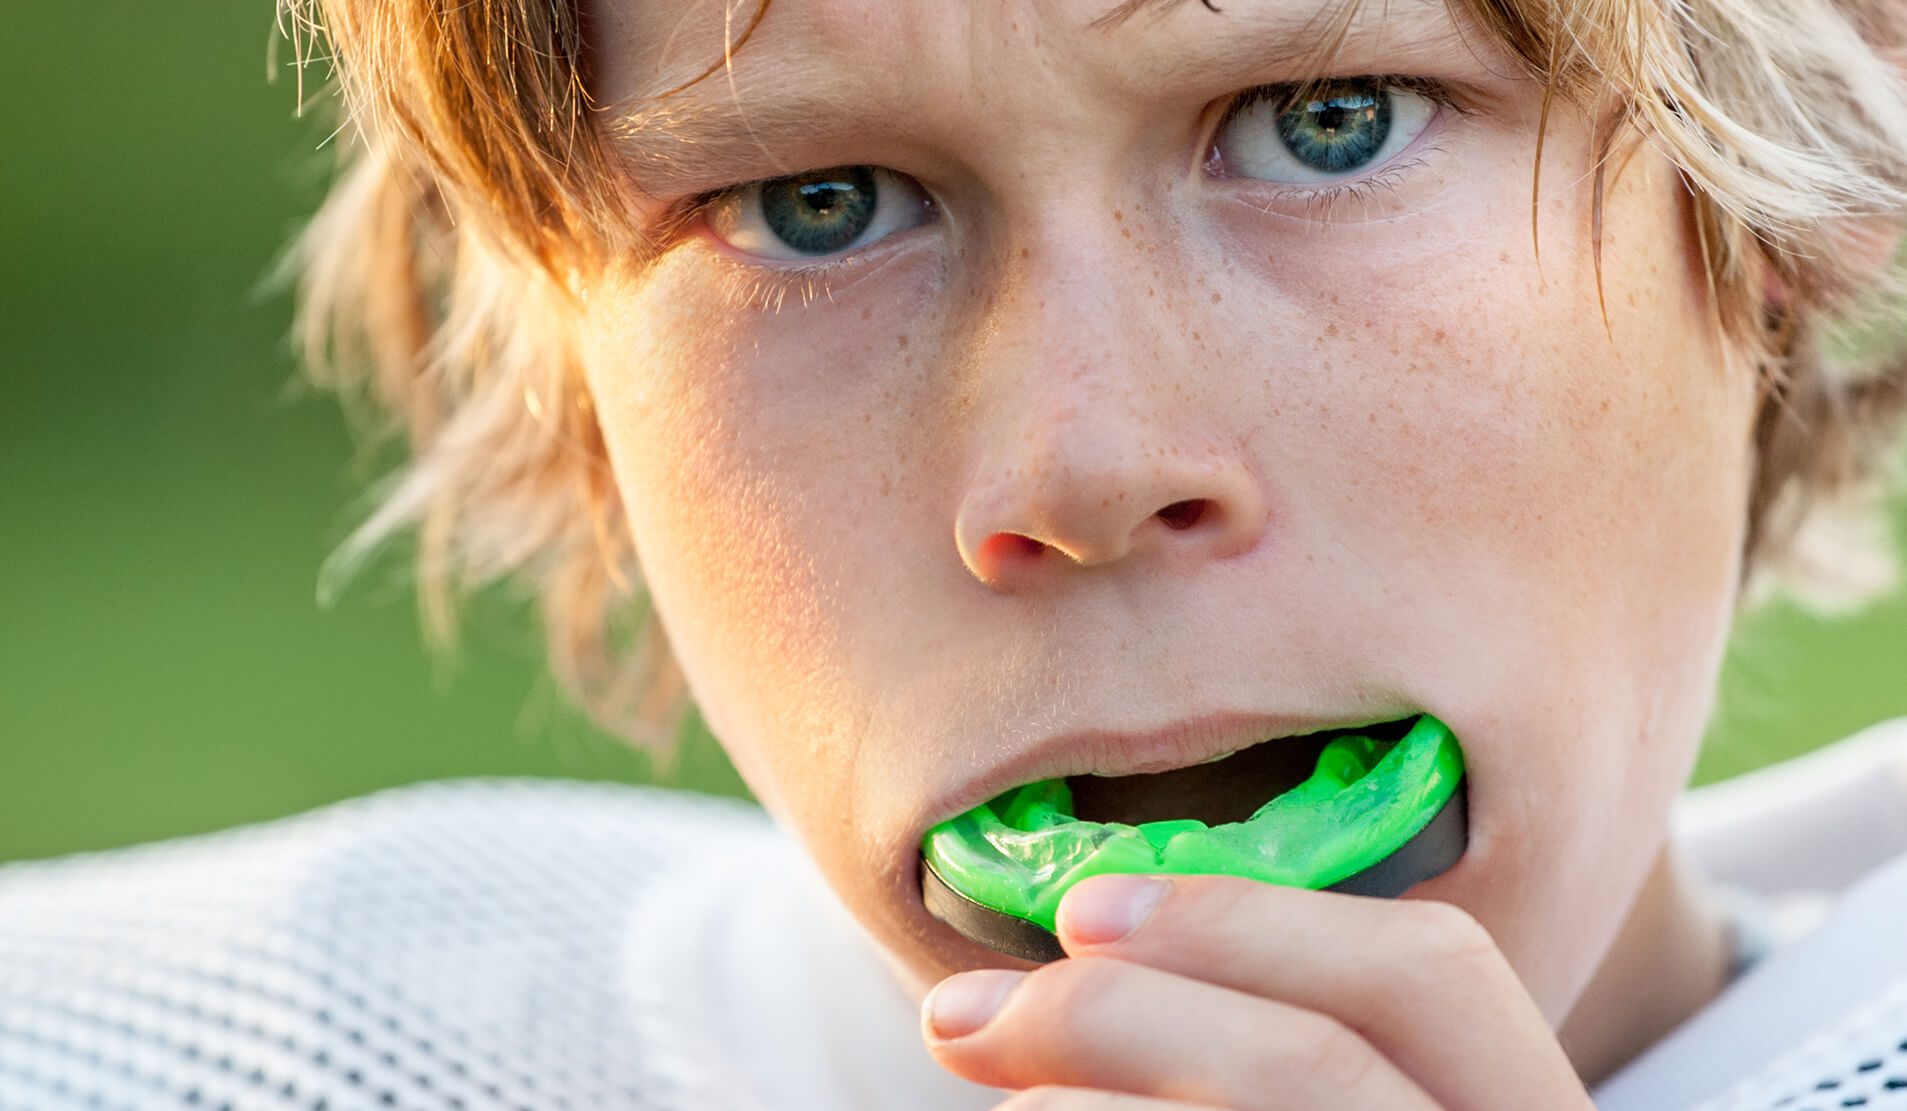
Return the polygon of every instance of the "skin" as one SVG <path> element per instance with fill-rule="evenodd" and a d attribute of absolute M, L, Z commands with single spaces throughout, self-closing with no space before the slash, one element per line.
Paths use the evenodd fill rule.
<path fill-rule="evenodd" d="M 1755 378 L 1715 330 L 1680 177 L 1647 147 L 1609 185 L 1603 239 L 1604 327 L 1591 253 L 1590 115 L 1558 101 L 1544 150 L 1538 242 L 1529 207 L 1541 93 L 1484 34 L 1432 3 L 1359 16 L 1337 71 L 1434 76 L 1470 89 L 1474 112 L 1439 116 L 1372 197 L 1323 207 L 1297 186 L 1207 172 L 1219 110 L 1244 87 L 1301 76 L 1285 62 L 1196 63 L 1243 29 L 1311 14 L 1310 0 L 1234 0 L 1220 16 L 1194 3 L 1097 31 L 1103 3 L 938 4 L 895 0 L 779 0 L 734 60 L 737 96 L 756 107 L 823 76 L 856 126 L 834 140 L 782 129 L 740 170 L 711 171 L 696 190 L 842 164 L 893 169 L 934 197 L 933 218 L 837 256 L 845 265 L 773 305 L 750 288 L 788 262 L 751 255 L 694 222 L 652 256 L 588 276 L 577 338 L 654 608 L 705 718 L 763 804 L 809 851 L 915 998 L 940 981 L 1023 979 L 994 1027 L 929 1045 L 944 1066 L 979 1082 L 1026 1090 L 1010 1107 L 1153 1107 L 1109 1092 L 1223 1107 L 1573 1106 L 1592 1080 L 1714 994 L 1723 957 L 1716 925 L 1665 845 L 1667 813 L 1697 751 L 1737 593 Z M 988 776 L 1046 736 L 1078 729 L 1149 730 L 1220 709 L 1277 714 L 1312 727 L 1434 711 L 1462 738 L 1470 775 L 1471 846 L 1457 867 L 1392 902 L 1185 876 L 1131 939 L 1036 970 L 962 939 L 921 907 L 915 860 L 924 828 L 987 797 Z M 596 96 L 611 114 L 721 57 L 721 5 L 602 0 L 594 9 Z M 630 204 L 655 221 L 678 195 L 635 180 Z M 1202 500 L 1189 526 L 1160 509 Z M 730 93 L 719 71 L 699 91 Z"/>

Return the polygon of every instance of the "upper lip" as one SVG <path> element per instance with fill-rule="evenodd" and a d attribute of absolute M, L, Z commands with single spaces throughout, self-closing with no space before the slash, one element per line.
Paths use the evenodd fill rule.
<path fill-rule="evenodd" d="M 1154 773 L 1185 767 L 1230 754 L 1258 743 L 1314 733 L 1328 729 L 1353 727 L 1398 719 L 1402 714 L 1357 719 L 1220 711 L 1178 721 L 1159 729 L 1146 731 L 1091 730 L 1052 735 L 1030 745 L 963 786 L 930 815 L 930 826 L 989 800 L 1014 786 L 1079 774 L 1126 775 Z"/>

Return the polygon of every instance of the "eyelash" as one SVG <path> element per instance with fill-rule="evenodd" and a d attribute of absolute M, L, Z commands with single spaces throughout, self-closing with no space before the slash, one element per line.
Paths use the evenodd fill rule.
<path fill-rule="evenodd" d="M 1351 80 L 1375 82 L 1387 90 L 1400 90 L 1421 96 L 1446 109 L 1464 114 L 1473 113 L 1475 106 L 1462 90 L 1449 82 L 1433 78 L 1417 76 L 1369 74 L 1356 77 Z M 1238 93 L 1222 112 L 1213 132 L 1220 131 L 1242 112 L 1263 103 L 1276 103 L 1282 109 L 1295 102 L 1306 85 L 1287 82 L 1254 86 Z"/>
<path fill-rule="evenodd" d="M 799 288 L 804 306 L 814 300 L 818 280 L 821 292 L 833 298 L 825 279 L 860 262 L 860 252 L 853 252 L 819 263 L 775 267 L 751 266 L 730 268 L 731 295 L 745 304 L 761 303 L 778 311 L 785 297 Z M 1330 224 L 1333 212 L 1345 205 L 1370 199 L 1380 191 L 1394 191 L 1402 177 L 1443 149 L 1433 142 L 1408 160 L 1393 162 L 1368 178 L 1322 186 L 1282 186 L 1289 192 L 1306 194 L 1305 203 L 1320 211 L 1312 218 Z M 1440 79 L 1413 76 L 1365 75 L 1364 79 L 1378 81 L 1385 89 L 1406 91 L 1427 98 L 1441 110 L 1471 116 L 1478 110 L 1459 87 Z M 1212 131 L 1215 137 L 1239 114 L 1262 103 L 1291 103 L 1303 86 L 1287 82 L 1254 86 L 1237 93 L 1225 107 Z M 664 234 L 670 237 L 699 218 L 715 202 L 730 193 L 763 182 L 749 181 L 703 191 L 682 199 L 665 219 Z"/>

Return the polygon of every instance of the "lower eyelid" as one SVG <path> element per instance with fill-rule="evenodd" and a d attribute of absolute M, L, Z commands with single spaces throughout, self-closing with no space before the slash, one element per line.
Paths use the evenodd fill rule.
<path fill-rule="evenodd" d="M 780 297 L 808 283 L 822 283 L 828 295 L 859 282 L 906 254 L 906 245 L 902 244 L 893 250 L 886 249 L 890 241 L 910 238 L 909 233 L 931 225 L 921 225 L 891 235 L 868 247 L 813 264 L 793 266 L 777 264 L 739 253 L 723 243 L 705 228 L 698 227 L 697 235 L 707 239 L 711 249 L 717 254 L 724 279 L 747 289 L 749 301 L 765 296 Z"/>
<path fill-rule="evenodd" d="M 1278 221 L 1297 228 L 1317 228 L 1337 225 L 1377 227 L 1424 212 L 1432 199 L 1429 195 L 1405 195 L 1424 175 L 1434 173 L 1434 162 L 1448 154 L 1442 142 L 1416 146 L 1375 173 L 1321 187 L 1287 186 L 1246 179 L 1222 179 L 1225 187 L 1218 190 L 1222 201 L 1247 207 L 1255 218 Z"/>
<path fill-rule="evenodd" d="M 1364 175 L 1339 181 L 1305 186 L 1278 186 L 1283 189 L 1323 196 L 1358 190 L 1364 187 L 1382 184 L 1423 166 L 1440 148 L 1433 144 L 1417 150 L 1418 144 L 1413 143 L 1411 148 L 1375 170 Z"/>
<path fill-rule="evenodd" d="M 706 224 L 698 224 L 694 232 L 708 241 L 716 252 L 736 264 L 758 270 L 776 272 L 794 276 L 812 276 L 854 268 L 886 254 L 896 242 L 909 240 L 910 233 L 933 224 L 919 225 L 894 232 L 865 246 L 818 258 L 813 263 L 797 263 L 787 260 L 768 259 L 744 253 L 722 241 Z"/>

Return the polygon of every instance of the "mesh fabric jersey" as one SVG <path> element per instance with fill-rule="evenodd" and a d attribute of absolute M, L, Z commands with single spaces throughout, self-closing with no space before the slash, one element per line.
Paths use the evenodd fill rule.
<path fill-rule="evenodd" d="M 150 845 L 0 868 L 0 1109 L 443 1109 L 451 1111 L 825 1107 L 912 1068 L 927 1106 L 989 1107 L 1000 1095 L 949 1076 L 928 1060 L 899 987 L 882 981 L 863 940 L 809 885 L 816 882 L 757 806 L 738 800 L 646 787 L 535 780 L 453 780 L 385 791 L 271 823 Z M 863 1034 L 872 1078 L 774 1043 L 767 1029 L 730 1024 L 772 1015 L 793 977 L 831 980 L 902 1023 Z M 895 1090 L 867 1106 L 911 1105 Z"/>

